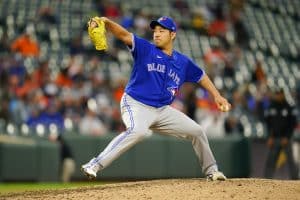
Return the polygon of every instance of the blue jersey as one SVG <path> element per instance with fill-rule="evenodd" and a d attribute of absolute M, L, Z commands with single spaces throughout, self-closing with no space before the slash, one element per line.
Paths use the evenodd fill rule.
<path fill-rule="evenodd" d="M 134 60 L 134 64 L 129 81 L 126 87 L 125 92 L 138 101 L 147 105 L 155 107 L 159 107 L 171 104 L 175 97 L 181 85 L 185 82 L 199 82 L 205 72 L 200 68 L 190 59 L 186 56 L 174 50 L 173 51 L 172 56 L 167 55 L 153 44 L 133 34 L 133 44 L 131 48 L 131 52 Z"/>

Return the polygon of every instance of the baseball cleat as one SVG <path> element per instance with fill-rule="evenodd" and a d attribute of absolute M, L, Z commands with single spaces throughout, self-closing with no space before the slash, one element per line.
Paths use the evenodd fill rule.
<path fill-rule="evenodd" d="M 220 171 L 216 171 L 212 173 L 207 175 L 207 180 L 210 181 L 217 181 L 217 180 L 221 181 L 225 181 L 227 179 L 225 175 L 221 172 Z"/>
<path fill-rule="evenodd" d="M 85 175 L 90 179 L 95 179 L 96 178 L 96 174 L 91 168 L 87 167 L 81 166 L 81 170 L 84 174 Z"/>
<path fill-rule="evenodd" d="M 97 173 L 99 170 L 99 165 L 97 163 L 93 163 L 95 159 L 94 157 L 92 160 L 85 164 L 81 166 L 81 171 L 90 179 L 95 179 L 97 175 Z"/>

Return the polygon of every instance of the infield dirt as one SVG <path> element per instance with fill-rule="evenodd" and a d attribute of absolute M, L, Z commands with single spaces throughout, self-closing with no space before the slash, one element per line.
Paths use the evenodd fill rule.
<path fill-rule="evenodd" d="M 260 200 L 260 199 L 267 200 L 300 200 L 300 181 L 280 180 L 272 180 L 248 178 L 250 179 L 230 179 L 226 181 L 209 182 L 204 179 L 170 179 L 162 180 L 142 181 L 94 186 L 68 189 L 50 190 L 30 191 L 19 193 L 13 193 L 0 196 L 0 199 L 13 199 L 26 200 L 30 199 L 57 200 L 62 200 L 66 199 L 71 200 L 78 200 L 85 199 L 94 200 L 98 199 L 113 200 L 124 200 L 122 199 L 139 200 L 149 199 L 156 200 L 197 200 L 201 199 L 210 200 L 230 200 L 228 199 L 245 200 L 251 199 Z"/>

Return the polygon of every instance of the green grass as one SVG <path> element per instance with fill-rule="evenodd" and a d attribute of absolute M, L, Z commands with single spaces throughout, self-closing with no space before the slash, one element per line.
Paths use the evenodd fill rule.
<path fill-rule="evenodd" d="M 61 183 L 50 183 L 45 182 L 37 183 L 25 183 L 21 182 L 11 183 L 12 182 L 6 183 L 0 183 L 0 195 L 16 192 L 20 192 L 37 190 L 41 190 L 58 189 L 75 188 L 83 186 L 87 186 L 100 185 L 106 184 L 109 182 L 96 182 L 92 181 L 94 182 L 81 182 Z"/>

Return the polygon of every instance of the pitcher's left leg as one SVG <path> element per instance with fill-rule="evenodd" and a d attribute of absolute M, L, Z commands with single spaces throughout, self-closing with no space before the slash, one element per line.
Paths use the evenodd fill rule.
<path fill-rule="evenodd" d="M 199 124 L 198 124 L 183 113 L 175 109 L 170 106 L 167 106 L 162 109 L 158 119 L 156 120 L 154 125 L 150 128 L 160 133 L 188 139 L 191 139 L 193 147 L 198 158 L 202 169 L 202 172 L 207 175 L 211 174 L 214 172 L 219 171 L 213 154 L 210 148 L 207 137 Z"/>

